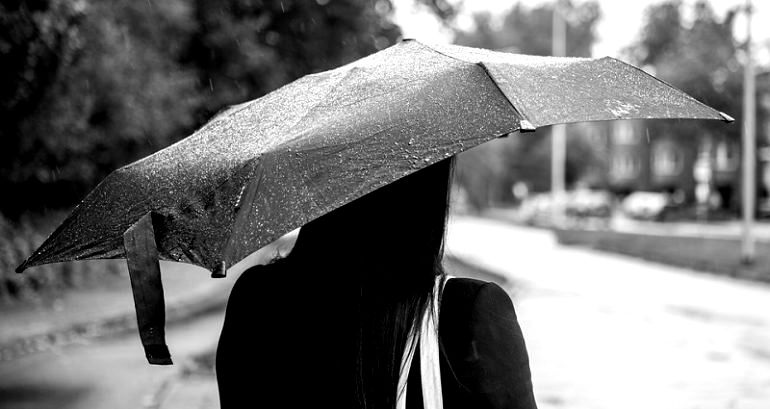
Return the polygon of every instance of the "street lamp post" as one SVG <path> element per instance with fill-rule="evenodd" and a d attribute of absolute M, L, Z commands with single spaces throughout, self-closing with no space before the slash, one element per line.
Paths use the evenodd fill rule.
<path fill-rule="evenodd" d="M 743 179 L 742 188 L 743 192 L 742 209 L 743 216 L 742 233 L 741 259 L 744 264 L 752 264 L 755 257 L 755 245 L 752 229 L 754 222 L 756 191 L 755 169 L 756 165 L 755 98 L 755 80 L 752 51 L 751 19 L 753 10 L 751 0 L 747 0 L 745 8 L 746 15 L 747 37 L 745 47 L 744 83 L 743 92 L 743 125 L 742 129 L 743 149 Z"/>
<path fill-rule="evenodd" d="M 566 135 L 565 126 L 563 123 L 552 126 L 552 146 L 551 169 L 551 219 L 553 227 L 560 227 L 563 222 L 563 201 L 565 190 Z M 562 57 L 566 55 L 566 23 L 562 15 L 561 1 L 557 1 L 554 5 L 553 13 L 552 32 L 552 55 Z"/>

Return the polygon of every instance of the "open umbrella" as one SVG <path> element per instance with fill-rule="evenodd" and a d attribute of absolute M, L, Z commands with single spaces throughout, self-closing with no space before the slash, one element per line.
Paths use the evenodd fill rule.
<path fill-rule="evenodd" d="M 263 97 L 225 110 L 188 138 L 111 173 L 16 271 L 40 264 L 76 260 L 127 257 L 143 342 L 151 363 L 170 363 L 163 339 L 163 303 L 158 259 L 190 263 L 210 269 L 214 276 L 224 276 L 228 267 L 288 232 L 344 204 L 422 168 L 497 137 L 558 123 L 635 118 L 679 118 L 733 120 L 633 66 L 611 58 L 592 59 L 525 56 L 450 45 L 428 45 L 411 39 L 334 70 L 305 76 Z"/>

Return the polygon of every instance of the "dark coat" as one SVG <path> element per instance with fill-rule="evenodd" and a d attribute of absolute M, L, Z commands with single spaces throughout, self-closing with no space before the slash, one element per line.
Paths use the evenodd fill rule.
<path fill-rule="evenodd" d="M 528 357 L 523 336 L 519 326 L 511 299 L 505 291 L 496 284 L 465 278 L 454 278 L 446 283 L 440 307 L 439 325 L 440 357 L 442 388 L 445 409 L 460 408 L 535 408 Z M 423 408 L 419 374 L 419 352 L 417 350 L 408 381 L 407 408 Z"/>
<path fill-rule="evenodd" d="M 281 402 L 277 407 L 350 407 L 352 400 L 350 386 L 355 369 L 345 365 L 356 346 L 344 341 L 356 338 L 349 334 L 351 314 L 348 301 L 328 297 L 303 285 L 297 289 L 291 286 L 291 280 L 303 280 L 303 277 L 274 274 L 269 267 L 257 267 L 244 272 L 235 284 L 229 300 L 223 329 L 218 348 L 216 367 L 222 409 L 262 407 L 270 407 L 272 402 Z M 442 299 L 439 323 L 439 336 L 442 350 L 441 373 L 445 408 L 535 408 L 526 349 L 511 301 L 506 292 L 495 284 L 472 279 L 456 278 L 447 282 Z M 419 355 L 416 353 L 410 374 L 407 401 L 407 408 L 422 408 L 419 372 Z M 317 305 L 319 308 L 304 308 L 305 305 Z"/>

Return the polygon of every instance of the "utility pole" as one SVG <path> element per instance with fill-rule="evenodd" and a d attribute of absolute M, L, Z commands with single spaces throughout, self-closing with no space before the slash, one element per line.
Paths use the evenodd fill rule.
<path fill-rule="evenodd" d="M 750 264 L 754 262 L 755 256 L 755 244 L 752 230 L 754 222 L 756 191 L 756 146 L 755 117 L 756 113 L 755 106 L 755 78 L 753 62 L 751 24 L 753 10 L 751 0 L 746 0 L 745 8 L 747 33 L 745 48 L 744 82 L 743 93 L 743 125 L 742 129 L 743 149 L 743 180 L 742 187 L 743 193 L 742 208 L 743 214 L 741 259 L 744 264 Z"/>
<path fill-rule="evenodd" d="M 552 146 L 551 169 L 551 219 L 553 227 L 559 227 L 563 225 L 564 215 L 563 200 L 565 196 L 565 173 L 566 151 L 566 132 L 564 124 L 552 125 Z M 555 1 L 553 12 L 552 33 L 552 52 L 553 56 L 562 57 L 566 55 L 566 23 L 562 14 L 563 12 L 562 1 Z"/>

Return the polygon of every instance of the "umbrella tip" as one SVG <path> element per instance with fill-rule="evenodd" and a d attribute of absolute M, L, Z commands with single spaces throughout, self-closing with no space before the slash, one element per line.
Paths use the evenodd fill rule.
<path fill-rule="evenodd" d="M 536 127 L 529 121 L 525 119 L 521 119 L 519 123 L 520 128 L 519 131 L 522 132 L 532 132 L 536 131 Z"/>
<path fill-rule="evenodd" d="M 212 271 L 211 278 L 222 278 L 226 277 L 227 267 L 227 266 L 225 261 L 221 261 L 220 263 L 214 271 Z"/>
<path fill-rule="evenodd" d="M 719 114 L 722 117 L 723 121 L 727 122 L 728 123 L 736 121 L 734 119 L 734 118 L 729 115 L 728 115 L 725 113 L 720 111 Z"/>
<path fill-rule="evenodd" d="M 15 270 L 15 273 L 20 274 L 27 269 L 28 261 L 29 260 L 26 260 L 20 264 Z"/>

